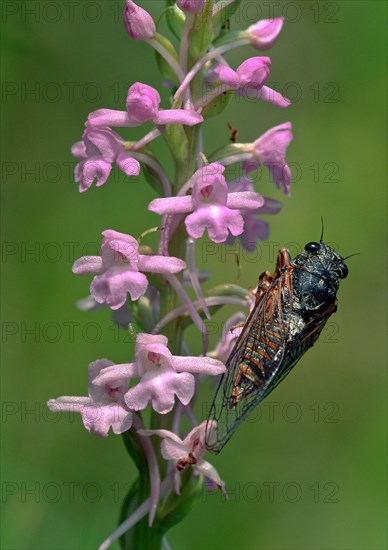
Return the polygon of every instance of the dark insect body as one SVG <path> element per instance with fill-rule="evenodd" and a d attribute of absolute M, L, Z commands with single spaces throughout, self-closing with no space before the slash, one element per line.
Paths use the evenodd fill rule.
<path fill-rule="evenodd" d="M 274 275 L 267 271 L 260 276 L 256 296 L 256 302 L 226 363 L 227 370 L 222 377 L 209 413 L 208 426 L 213 421 L 217 421 L 217 430 L 207 430 L 206 439 L 206 446 L 208 450 L 218 453 L 228 441 L 238 426 L 255 407 L 277 386 L 296 364 L 302 356 L 317 340 L 328 319 L 337 309 L 336 295 L 339 287 L 339 281 L 347 276 L 348 270 L 343 258 L 330 247 L 321 242 L 306 243 L 305 250 L 292 260 L 287 249 L 281 249 L 278 254 L 277 264 Z"/>

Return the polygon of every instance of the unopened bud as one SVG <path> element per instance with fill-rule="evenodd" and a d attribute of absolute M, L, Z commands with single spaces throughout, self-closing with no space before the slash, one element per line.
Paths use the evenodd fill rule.
<path fill-rule="evenodd" d="M 250 26 L 247 30 L 249 37 L 251 43 L 254 48 L 261 50 L 265 50 L 271 48 L 281 31 L 284 21 L 284 17 L 280 17 L 273 19 L 264 19 L 259 21 L 255 24 Z"/>
<path fill-rule="evenodd" d="M 198 13 L 202 11 L 205 1 L 206 0 L 177 0 L 177 4 L 180 9 L 186 12 L 194 13 Z"/>
<path fill-rule="evenodd" d="M 124 25 L 130 37 L 134 40 L 147 40 L 153 37 L 156 32 L 155 24 L 150 14 L 131 0 L 126 0 L 126 4 L 124 10 Z"/>

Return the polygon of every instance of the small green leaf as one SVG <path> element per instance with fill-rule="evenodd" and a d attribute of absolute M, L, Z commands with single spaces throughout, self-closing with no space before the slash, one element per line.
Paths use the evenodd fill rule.
<path fill-rule="evenodd" d="M 185 22 L 185 15 L 183 11 L 176 5 L 175 0 L 167 0 L 168 7 L 166 10 L 166 17 L 168 26 L 170 30 L 179 41 L 181 35 Z"/>
<path fill-rule="evenodd" d="M 158 194 L 158 195 L 162 196 L 164 195 L 163 190 L 163 185 L 157 172 L 148 165 L 144 163 L 141 163 L 142 172 L 144 175 L 147 181 Z M 141 148 L 140 147 L 139 152 L 145 154 L 156 162 L 158 162 L 155 156 L 152 152 L 150 148 L 145 146 Z"/>
<path fill-rule="evenodd" d="M 189 36 L 190 46 L 190 54 L 193 60 L 196 61 L 206 53 L 214 38 L 212 13 L 213 5 L 213 0 L 207 0 L 202 11 L 195 16 L 194 24 Z"/>
<path fill-rule="evenodd" d="M 215 34 L 218 37 L 230 32 L 230 25 L 229 21 L 239 7 L 241 0 L 236 0 L 231 3 L 219 3 L 224 6 L 219 10 L 213 18 L 213 23 Z"/>
<path fill-rule="evenodd" d="M 179 161 L 186 161 L 188 145 L 188 140 L 184 129 L 182 125 L 177 124 L 175 125 L 167 125 L 165 131 L 165 138 L 170 148 L 173 153 L 175 159 Z"/>
<path fill-rule="evenodd" d="M 253 145 L 250 143 L 245 144 L 241 143 L 236 143 L 234 144 L 229 144 L 217 150 L 210 155 L 209 160 L 210 162 L 214 162 L 220 159 L 227 157 L 245 153 L 252 153 Z"/>
<path fill-rule="evenodd" d="M 211 100 L 207 106 L 203 109 L 202 114 L 205 119 L 211 118 L 212 117 L 218 115 L 223 112 L 229 103 L 230 99 L 234 92 L 232 90 L 228 90 L 223 92 L 212 100 Z"/>
<path fill-rule="evenodd" d="M 180 496 L 172 493 L 158 512 L 156 520 L 160 529 L 165 533 L 172 527 L 183 520 L 188 515 L 195 505 L 200 499 L 202 493 L 203 481 L 203 477 L 202 475 L 197 478 L 193 477 L 193 471 L 190 469 L 184 473 Z"/>
<path fill-rule="evenodd" d="M 134 319 L 138 326 L 140 332 L 151 332 L 153 328 L 154 324 L 150 300 L 146 296 L 142 296 L 139 300 L 131 303 L 131 309 Z"/>
<path fill-rule="evenodd" d="M 179 83 L 175 73 L 165 59 L 155 50 L 156 61 L 158 66 L 159 70 L 163 77 L 169 80 L 178 87 Z M 171 56 L 178 64 L 179 62 L 178 55 L 174 47 L 170 41 L 164 36 L 156 32 L 154 38 Z"/>

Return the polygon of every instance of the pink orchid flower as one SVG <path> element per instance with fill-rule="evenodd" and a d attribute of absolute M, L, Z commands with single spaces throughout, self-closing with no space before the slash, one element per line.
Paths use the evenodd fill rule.
<path fill-rule="evenodd" d="M 185 223 L 188 234 L 195 239 L 199 239 L 207 228 L 211 240 L 217 243 L 225 242 L 229 232 L 234 236 L 240 235 L 244 229 L 244 221 L 240 211 L 255 210 L 264 204 L 264 200 L 259 194 L 252 191 L 229 193 L 226 181 L 223 175 L 225 167 L 218 163 L 212 163 L 198 170 L 190 180 L 192 187 L 192 196 L 189 195 L 155 199 L 149 204 L 148 209 L 161 215 L 190 213 L 185 219 Z"/>
<path fill-rule="evenodd" d="M 285 159 L 286 150 L 293 138 L 292 129 L 292 124 L 288 122 L 272 128 L 265 133 L 254 142 L 253 147 L 253 151 L 256 162 L 256 166 L 264 165 L 268 168 L 276 186 L 279 190 L 282 185 L 285 194 L 290 195 L 291 177 L 291 171 Z M 250 168 L 255 168 L 254 163 Z"/>
<path fill-rule="evenodd" d="M 127 364 L 116 365 L 104 369 L 97 378 L 95 384 L 104 386 L 118 380 L 126 380 L 136 378 L 140 378 L 139 382 L 127 391 L 124 398 L 128 408 L 136 411 L 145 409 L 150 403 L 154 410 L 161 414 L 166 414 L 174 408 L 175 396 L 186 406 L 191 400 L 195 390 L 195 381 L 194 374 L 206 374 L 214 376 L 225 372 L 225 365 L 218 360 L 207 357 L 182 357 L 172 355 L 167 346 L 168 341 L 165 336 L 140 333 L 137 337 L 135 351 L 135 362 Z"/>
<path fill-rule="evenodd" d="M 143 83 L 138 82 L 129 87 L 126 103 L 126 111 L 122 111 L 107 109 L 100 109 L 89 114 L 87 126 L 91 128 L 112 126 L 117 127 L 136 127 L 148 121 L 152 121 L 156 125 L 179 124 L 187 126 L 193 126 L 203 122 L 203 117 L 193 109 L 169 109 L 163 110 L 159 108 L 161 100 L 160 96 L 157 90 Z"/>
<path fill-rule="evenodd" d="M 213 420 L 207 427 L 207 422 L 203 422 L 192 430 L 183 440 L 177 435 L 170 431 L 161 429 L 153 430 L 137 430 L 141 435 L 146 436 L 156 435 L 163 438 L 161 445 L 161 455 L 167 460 L 173 461 L 175 466 L 174 474 L 176 494 L 180 493 L 180 481 L 181 472 L 185 470 L 188 466 L 192 466 L 196 473 L 204 475 L 207 479 L 216 484 L 226 497 L 225 486 L 216 469 L 208 462 L 203 459 L 206 450 L 205 443 L 205 438 L 206 430 L 216 431 L 216 424 Z"/>
<path fill-rule="evenodd" d="M 206 75 L 206 82 L 209 84 L 218 85 L 222 84 L 224 86 L 218 90 L 220 94 L 225 88 L 234 89 L 237 95 L 246 97 L 250 99 L 261 99 L 282 108 L 288 107 L 292 102 L 270 87 L 264 85 L 270 75 L 271 58 L 263 56 L 250 58 L 245 61 L 234 71 L 229 65 L 218 63 L 210 69 Z M 211 90 L 209 90 L 209 96 L 211 99 Z M 204 99 L 206 102 L 206 94 Z"/>
<path fill-rule="evenodd" d="M 176 273 L 184 269 L 186 265 L 184 261 L 175 257 L 152 255 L 144 255 L 139 253 L 139 243 L 134 237 L 111 230 L 105 230 L 103 234 L 103 239 L 101 249 L 101 256 L 80 257 L 73 265 L 73 273 L 78 274 L 91 274 L 95 275 L 90 288 L 91 295 L 98 303 L 108 305 L 111 309 L 116 310 L 123 306 L 129 293 L 133 301 L 138 300 L 146 291 L 148 287 L 148 281 L 143 272 L 148 272 L 162 274 L 169 274 Z"/>
<path fill-rule="evenodd" d="M 51 411 L 56 412 L 60 411 L 73 412 L 80 412 L 84 426 L 90 432 L 94 433 L 99 436 L 107 437 L 110 427 L 115 434 L 120 434 L 130 429 L 132 424 L 132 414 L 126 407 L 124 400 L 124 395 L 127 390 L 128 385 L 128 381 L 124 379 L 119 380 L 113 380 L 103 385 L 96 385 L 95 381 L 101 371 L 112 366 L 112 362 L 106 359 L 100 359 L 90 364 L 88 370 L 88 381 L 89 397 L 64 396 L 54 399 L 48 401 L 48 406 Z"/>
<path fill-rule="evenodd" d="M 118 134 L 108 128 L 89 129 L 87 128 L 84 133 L 82 141 L 75 143 L 72 148 L 72 153 L 76 158 L 82 160 L 76 165 L 75 172 L 75 181 L 79 183 L 79 191 L 83 192 L 90 188 L 95 179 L 96 181 L 96 187 L 102 186 L 107 180 L 111 171 L 112 163 L 115 162 L 122 171 L 128 176 L 138 175 L 140 171 L 140 163 L 124 150 L 124 142 Z"/>

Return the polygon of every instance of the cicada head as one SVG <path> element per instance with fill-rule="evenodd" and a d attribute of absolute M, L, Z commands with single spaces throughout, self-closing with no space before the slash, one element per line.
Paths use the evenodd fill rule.
<path fill-rule="evenodd" d="M 337 291 L 340 279 L 346 278 L 348 274 L 348 269 L 342 257 L 332 248 L 322 242 L 310 242 L 305 245 L 305 250 L 294 259 L 294 265 L 300 267 L 330 284 Z"/>

